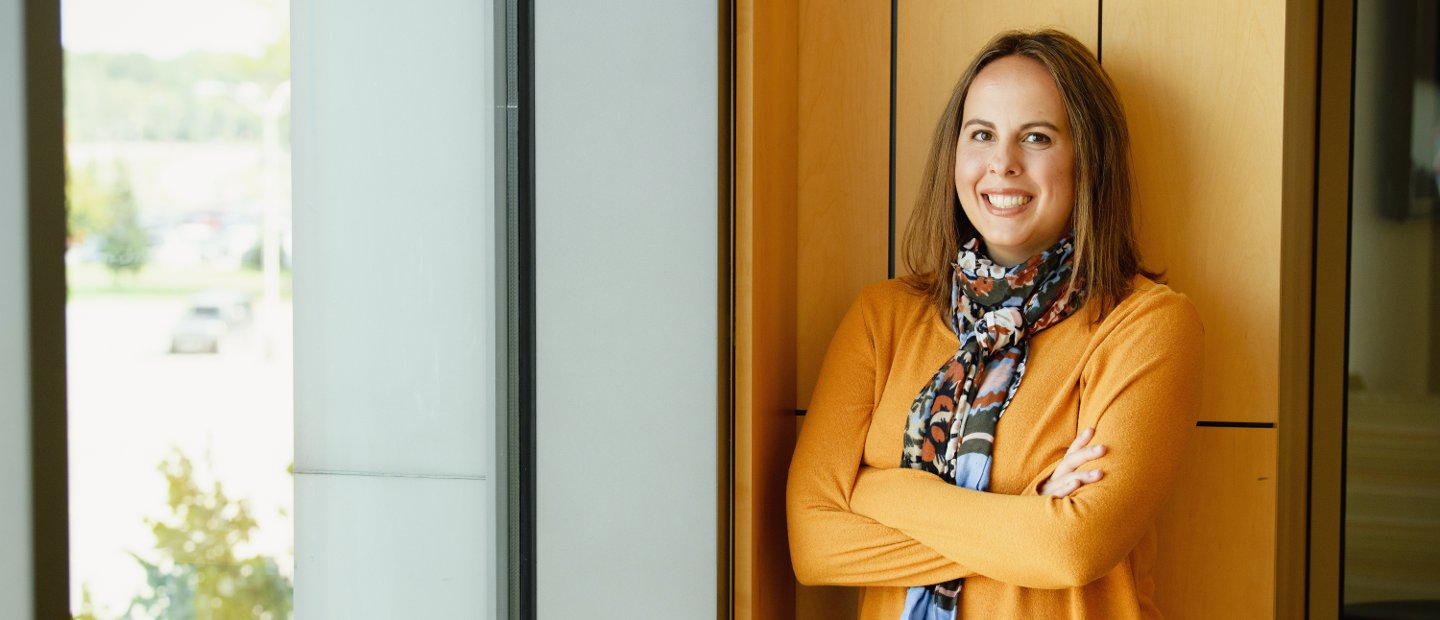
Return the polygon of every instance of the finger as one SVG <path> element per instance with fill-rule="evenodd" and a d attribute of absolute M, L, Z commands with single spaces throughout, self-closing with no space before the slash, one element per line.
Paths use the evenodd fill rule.
<path fill-rule="evenodd" d="M 1075 439 L 1070 445 L 1067 450 L 1067 454 L 1081 449 L 1093 436 L 1094 428 L 1088 427 L 1081 430 Z"/>
<path fill-rule="evenodd" d="M 1070 473 L 1084 463 L 1092 458 L 1086 454 L 1085 445 L 1093 436 L 1094 432 L 1093 428 L 1088 427 L 1083 429 L 1069 447 L 1065 455 L 1057 466 L 1055 474 L 1057 476 Z"/>
<path fill-rule="evenodd" d="M 1066 476 L 1063 480 L 1066 482 L 1074 482 L 1080 485 L 1092 483 L 1098 481 L 1103 475 L 1102 471 L 1093 469 L 1091 470 L 1077 471 Z"/>
<path fill-rule="evenodd" d="M 1062 482 L 1058 481 L 1054 481 L 1046 487 L 1044 494 L 1049 496 L 1058 497 L 1065 497 L 1077 490 L 1083 485 L 1082 482 L 1073 478 L 1069 478 Z"/>
<path fill-rule="evenodd" d="M 1068 467 L 1067 471 L 1072 471 L 1078 469 L 1085 463 L 1099 458 L 1105 454 L 1107 449 L 1104 445 L 1096 444 L 1066 455 L 1062 460 L 1067 462 Z"/>
<path fill-rule="evenodd" d="M 1097 445 L 1092 446 L 1067 454 L 1056 468 L 1056 472 L 1060 474 L 1067 474 L 1079 469 L 1087 462 L 1097 459 L 1105 453 L 1105 446 Z"/>
<path fill-rule="evenodd" d="M 1045 487 L 1043 494 L 1059 497 L 1064 497 L 1077 490 L 1082 486 L 1100 480 L 1103 476 L 1103 472 L 1099 469 L 1076 472 L 1063 476 L 1053 478 Z"/>

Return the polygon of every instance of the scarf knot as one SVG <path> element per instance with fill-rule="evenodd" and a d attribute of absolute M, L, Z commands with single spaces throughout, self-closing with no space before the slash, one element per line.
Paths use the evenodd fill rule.
<path fill-rule="evenodd" d="M 983 355 L 987 357 L 1010 346 L 1024 338 L 1025 330 L 1024 316 L 1019 309 L 1011 307 L 1003 307 L 983 313 L 976 322 L 975 327 L 971 332 L 977 340 Z"/>
<path fill-rule="evenodd" d="M 981 252 L 979 239 L 972 239 L 961 248 L 953 265 L 950 310 L 946 320 L 959 341 L 959 349 L 933 376 L 913 401 L 906 423 L 901 466 L 930 472 L 959 487 L 988 491 L 992 450 L 998 423 L 1023 379 L 1030 338 L 1067 317 L 1083 303 L 1083 284 L 1073 281 L 1073 237 L 1067 234 L 1048 250 L 1009 268 L 995 264 Z M 909 588 L 902 620 L 955 618 L 963 579 L 940 584 Z"/>

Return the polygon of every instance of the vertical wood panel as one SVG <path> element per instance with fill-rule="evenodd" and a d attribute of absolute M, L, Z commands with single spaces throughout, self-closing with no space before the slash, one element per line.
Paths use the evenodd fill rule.
<path fill-rule="evenodd" d="M 888 215 L 890 3 L 881 2 L 833 2 L 829 0 L 800 0 L 799 42 L 798 251 L 796 406 L 805 409 L 829 341 L 842 316 L 864 285 L 887 278 Z"/>
<path fill-rule="evenodd" d="M 1346 309 L 1349 294 L 1343 278 L 1325 278 L 1316 280 L 1314 295 L 1314 358 L 1310 455 L 1309 566 L 1309 618 L 1333 617 L 1341 602 L 1341 526 L 1344 425 Z M 1315 270 L 1319 273 L 1344 273 L 1348 266 L 1350 135 L 1354 2 L 1343 0 L 1324 3 L 1322 20 L 1321 57 L 1317 184 Z"/>
<path fill-rule="evenodd" d="M 1281 200 L 1279 320 L 1278 331 L 1277 457 L 1278 479 L 1275 519 L 1281 526 L 1276 533 L 1275 614 L 1282 618 L 1300 617 L 1304 614 L 1309 480 L 1308 474 L 1311 427 L 1312 268 L 1314 261 L 1316 154 L 1316 90 L 1319 0 L 1287 0 L 1284 4 L 1283 29 L 1284 35 Z"/>
<path fill-rule="evenodd" d="M 1204 420 L 1275 422 L 1278 403 L 1281 254 L 1285 4 L 1242 0 L 1190 3 L 1108 0 L 1103 13 L 1103 63 L 1117 83 L 1132 128 L 1139 238 L 1147 266 L 1165 270 L 1170 285 L 1191 296 L 1207 328 Z"/>
<path fill-rule="evenodd" d="M 1008 29 L 1052 27 L 1068 32 L 1094 50 L 1099 32 L 1098 0 L 1046 0 L 959 2 L 940 0 L 907 0 L 900 4 L 897 17 L 896 42 L 895 195 L 895 262 L 897 274 L 908 273 L 900 246 L 912 211 L 938 120 L 956 83 L 974 55 L 997 33 Z"/>
<path fill-rule="evenodd" d="M 795 278 L 797 122 L 797 3 L 793 0 L 740 0 L 736 3 L 735 266 L 735 332 L 733 580 L 734 617 L 743 620 L 793 617 L 794 612 L 793 573 L 789 561 L 784 502 L 785 474 L 795 439 Z"/>
<path fill-rule="evenodd" d="M 1310 215 L 1313 203 L 1314 2 L 1151 3 L 1138 0 L 1110 0 L 1103 15 L 1103 62 L 1120 89 L 1134 135 L 1138 236 L 1149 267 L 1164 270 L 1171 285 L 1192 297 L 1207 326 L 1204 420 L 1278 422 L 1276 431 L 1202 429 L 1200 445 L 1160 520 L 1162 560 L 1157 569 L 1157 590 L 1168 617 L 1293 617 L 1302 605 L 1306 443 L 1309 399 Z M 1217 487 L 1218 473 L 1236 477 L 1241 467 L 1263 471 L 1274 487 L 1261 494 L 1243 476 Z M 1197 574 L 1194 567 L 1226 567 Z M 1277 534 L 1277 517 L 1285 522 Z"/>
<path fill-rule="evenodd" d="M 1259 619 L 1273 616 L 1275 522 L 1268 516 L 1276 498 L 1276 430 L 1270 429 L 1205 427 L 1197 429 L 1170 499 L 1158 519 L 1158 564 L 1156 574 L 1156 601 L 1166 620 L 1233 618 Z"/>

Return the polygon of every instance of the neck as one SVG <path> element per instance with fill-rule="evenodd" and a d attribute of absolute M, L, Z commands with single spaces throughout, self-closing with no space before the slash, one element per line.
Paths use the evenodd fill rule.
<path fill-rule="evenodd" d="M 1029 255 L 1022 256 L 1016 255 L 1006 251 L 992 248 L 988 244 L 984 246 L 986 255 L 992 263 L 1007 269 L 1028 259 Z"/>

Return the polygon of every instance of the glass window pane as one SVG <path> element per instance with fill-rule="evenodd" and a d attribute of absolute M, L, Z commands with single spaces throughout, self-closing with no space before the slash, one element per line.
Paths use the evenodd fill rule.
<path fill-rule="evenodd" d="M 1426 609 L 1431 616 L 1440 612 L 1440 208 L 1440 64 L 1440 6 L 1425 0 L 1356 2 L 1356 28 L 1350 277 L 1349 358 L 1344 584 L 1347 617 L 1416 617 L 1398 611 Z"/>
<path fill-rule="evenodd" d="M 293 528 L 289 155 L 289 32 L 286 0 L 220 0 L 213 2 L 64 0 L 63 7 L 66 84 L 68 342 L 72 607 L 79 618 L 227 616 L 289 618 L 292 604 Z"/>

